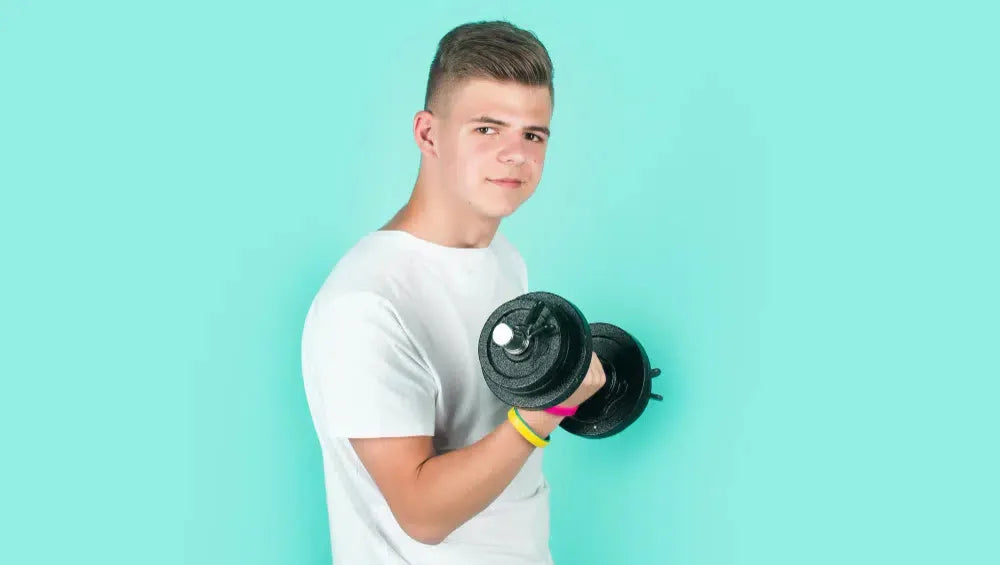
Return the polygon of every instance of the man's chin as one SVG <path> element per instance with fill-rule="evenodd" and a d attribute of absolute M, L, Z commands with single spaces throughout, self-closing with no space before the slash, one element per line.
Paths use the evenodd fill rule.
<path fill-rule="evenodd" d="M 519 206 L 493 206 L 491 207 L 481 209 L 481 213 L 486 217 L 493 219 L 500 220 L 513 214 L 517 210 Z"/>

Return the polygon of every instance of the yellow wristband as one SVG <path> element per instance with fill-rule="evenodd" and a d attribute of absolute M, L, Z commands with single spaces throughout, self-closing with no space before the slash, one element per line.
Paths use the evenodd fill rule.
<path fill-rule="evenodd" d="M 535 446 L 541 448 L 549 444 L 549 438 L 542 438 L 530 428 L 527 423 L 523 420 L 515 407 L 511 407 L 508 413 L 508 419 L 522 436 Z"/>

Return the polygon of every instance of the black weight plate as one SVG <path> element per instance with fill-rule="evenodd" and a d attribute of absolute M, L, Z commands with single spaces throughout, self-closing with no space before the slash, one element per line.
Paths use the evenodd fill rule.
<path fill-rule="evenodd" d="M 591 438 L 604 438 L 617 434 L 633 423 L 641 414 L 647 406 L 651 390 L 650 368 L 647 354 L 638 341 L 624 330 L 611 324 L 595 323 L 590 324 L 593 348 L 605 368 L 606 384 L 595 395 L 580 405 L 576 414 L 563 420 L 560 425 L 573 434 Z"/>
<path fill-rule="evenodd" d="M 574 392 L 585 375 L 591 354 L 590 343 L 590 327 L 582 313 L 569 301 L 552 293 L 537 291 L 519 296 L 498 306 L 483 325 L 478 344 L 478 352 L 485 382 L 497 398 L 509 405 L 532 409 L 546 408 L 561 403 Z M 533 337 L 531 346 L 523 356 L 512 356 L 492 341 L 492 331 L 501 321 L 512 327 L 522 324 L 538 301 L 545 305 L 535 325 L 550 323 L 557 329 L 546 334 Z"/>

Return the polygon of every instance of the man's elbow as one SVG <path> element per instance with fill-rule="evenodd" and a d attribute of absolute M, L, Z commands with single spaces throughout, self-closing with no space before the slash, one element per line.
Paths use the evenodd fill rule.
<path fill-rule="evenodd" d="M 412 507 L 406 511 L 394 513 L 398 523 L 406 534 L 417 542 L 427 545 L 437 545 L 443 542 L 454 528 L 450 528 L 428 512 L 426 507 L 419 509 Z"/>
<path fill-rule="evenodd" d="M 442 528 L 426 520 L 409 520 L 407 521 L 400 521 L 400 526 L 407 535 L 418 542 L 427 545 L 437 545 L 444 541 L 444 540 L 450 532 L 447 532 Z"/>

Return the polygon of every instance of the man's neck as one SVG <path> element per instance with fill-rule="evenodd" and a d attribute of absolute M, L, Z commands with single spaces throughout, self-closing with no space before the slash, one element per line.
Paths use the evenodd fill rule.
<path fill-rule="evenodd" d="M 484 218 L 473 213 L 461 203 L 448 203 L 432 197 L 417 184 L 409 200 L 381 230 L 396 230 L 405 231 L 421 239 L 445 246 L 460 248 L 483 248 L 489 246 L 499 228 L 500 220 Z"/>

